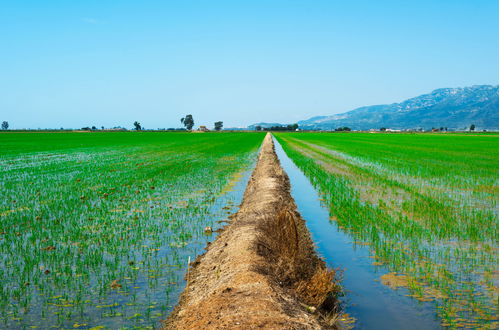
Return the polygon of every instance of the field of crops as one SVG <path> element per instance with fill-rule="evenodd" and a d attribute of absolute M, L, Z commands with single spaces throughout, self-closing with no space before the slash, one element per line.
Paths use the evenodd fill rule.
<path fill-rule="evenodd" d="M 497 328 L 499 324 L 497 318 L 499 305 L 498 236 L 499 166 L 499 135 L 491 134 L 470 135 L 466 134 L 412 134 L 324 133 L 276 133 L 276 137 L 288 155 L 308 177 L 321 194 L 330 211 L 331 222 L 350 235 L 360 245 L 368 245 L 371 250 L 374 268 L 379 269 L 382 283 L 402 293 L 407 292 L 417 300 L 432 302 L 443 326 Z"/>
<path fill-rule="evenodd" d="M 52 327 L 76 328 L 105 327 L 132 327 L 153 328 L 171 310 L 184 286 L 183 278 L 189 257 L 193 259 L 215 235 L 204 231 L 204 227 L 220 228 L 228 213 L 234 212 L 242 196 L 244 182 L 256 159 L 256 155 L 264 135 L 256 133 L 206 133 L 200 134 L 153 132 L 105 132 L 101 133 L 6 133 L 0 135 L 0 328 Z"/>

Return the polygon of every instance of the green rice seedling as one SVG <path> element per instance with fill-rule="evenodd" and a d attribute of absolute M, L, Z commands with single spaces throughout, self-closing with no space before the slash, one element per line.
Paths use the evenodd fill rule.
<path fill-rule="evenodd" d="M 202 134 L 147 132 L 110 132 L 106 133 L 0 133 L 0 260 L 0 313 L 4 327 L 71 327 L 76 323 L 92 326 L 121 327 L 152 327 L 171 310 L 183 288 L 187 256 L 195 257 L 215 234 L 207 238 L 202 231 L 205 226 L 220 227 L 222 207 L 241 199 L 244 185 L 232 192 L 224 190 L 234 184 L 234 177 L 247 178 L 264 135 L 236 133 Z M 171 307 L 162 310 L 155 301 Z"/>
<path fill-rule="evenodd" d="M 350 235 L 354 241 L 367 244 L 380 262 L 391 272 L 403 274 L 409 279 L 406 286 L 413 296 L 423 301 L 433 301 L 444 326 L 469 326 L 491 328 L 497 327 L 497 306 L 499 279 L 497 275 L 498 253 L 498 195 L 499 134 L 472 135 L 460 134 L 375 134 L 361 133 L 341 134 L 307 133 L 294 134 L 278 133 L 276 137 L 288 155 L 302 170 L 323 195 L 337 226 Z M 483 280 L 488 271 L 495 272 L 494 279 Z"/>

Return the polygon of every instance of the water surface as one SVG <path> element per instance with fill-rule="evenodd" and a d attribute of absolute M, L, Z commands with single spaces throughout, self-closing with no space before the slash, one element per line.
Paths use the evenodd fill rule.
<path fill-rule="evenodd" d="M 379 280 L 380 276 L 389 272 L 384 266 L 376 266 L 372 265 L 373 260 L 368 247 L 355 244 L 353 238 L 340 230 L 335 222 L 329 220 L 330 216 L 328 208 L 321 203 L 321 196 L 315 189 L 308 179 L 286 154 L 280 144 L 274 139 L 276 152 L 283 168 L 289 177 L 291 185 L 291 192 L 300 213 L 305 220 L 318 252 L 324 259 L 328 267 L 341 269 L 343 273 L 342 285 L 346 293 L 342 300 L 344 311 L 356 319 L 355 329 L 441 329 L 440 325 L 431 303 L 424 303 L 406 296 L 409 292 L 404 288 L 393 290 L 383 285 Z"/>

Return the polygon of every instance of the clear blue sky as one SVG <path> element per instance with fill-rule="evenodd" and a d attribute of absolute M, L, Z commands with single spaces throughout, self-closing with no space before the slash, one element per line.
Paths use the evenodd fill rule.
<path fill-rule="evenodd" d="M 442 87 L 459 87 L 477 84 L 499 84 L 499 0 L 337 1 L 332 0 L 200 1 L 115 1 L 97 0 L 37 1 L 2 0 L 0 10 L 0 121 L 8 119 L 12 128 L 79 127 L 90 125 L 110 127 L 119 125 L 129 127 L 136 119 L 147 128 L 178 127 L 182 116 L 191 112 L 197 124 L 212 126 L 214 121 L 223 120 L 226 126 L 243 126 L 260 121 L 288 123 L 318 115 L 340 113 L 359 106 L 396 102 Z"/>

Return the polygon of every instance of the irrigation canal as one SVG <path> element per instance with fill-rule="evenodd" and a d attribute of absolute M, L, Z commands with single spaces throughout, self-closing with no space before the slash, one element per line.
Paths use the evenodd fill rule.
<path fill-rule="evenodd" d="M 343 269 L 343 276 L 342 285 L 346 293 L 342 300 L 344 311 L 356 319 L 355 329 L 441 329 L 432 303 L 424 303 L 407 296 L 409 292 L 405 289 L 393 290 L 383 285 L 379 280 L 380 276 L 389 272 L 384 266 L 372 266 L 373 259 L 369 258 L 371 254 L 368 247 L 356 245 L 351 237 L 340 230 L 335 222 L 331 222 L 329 212 L 326 206 L 321 203 L 320 196 L 308 179 L 286 154 L 278 141 L 274 138 L 275 149 L 282 166 L 289 177 L 292 189 L 291 193 L 303 218 L 306 220 L 307 226 L 318 249 L 318 253 L 322 256 L 329 267 Z"/>

